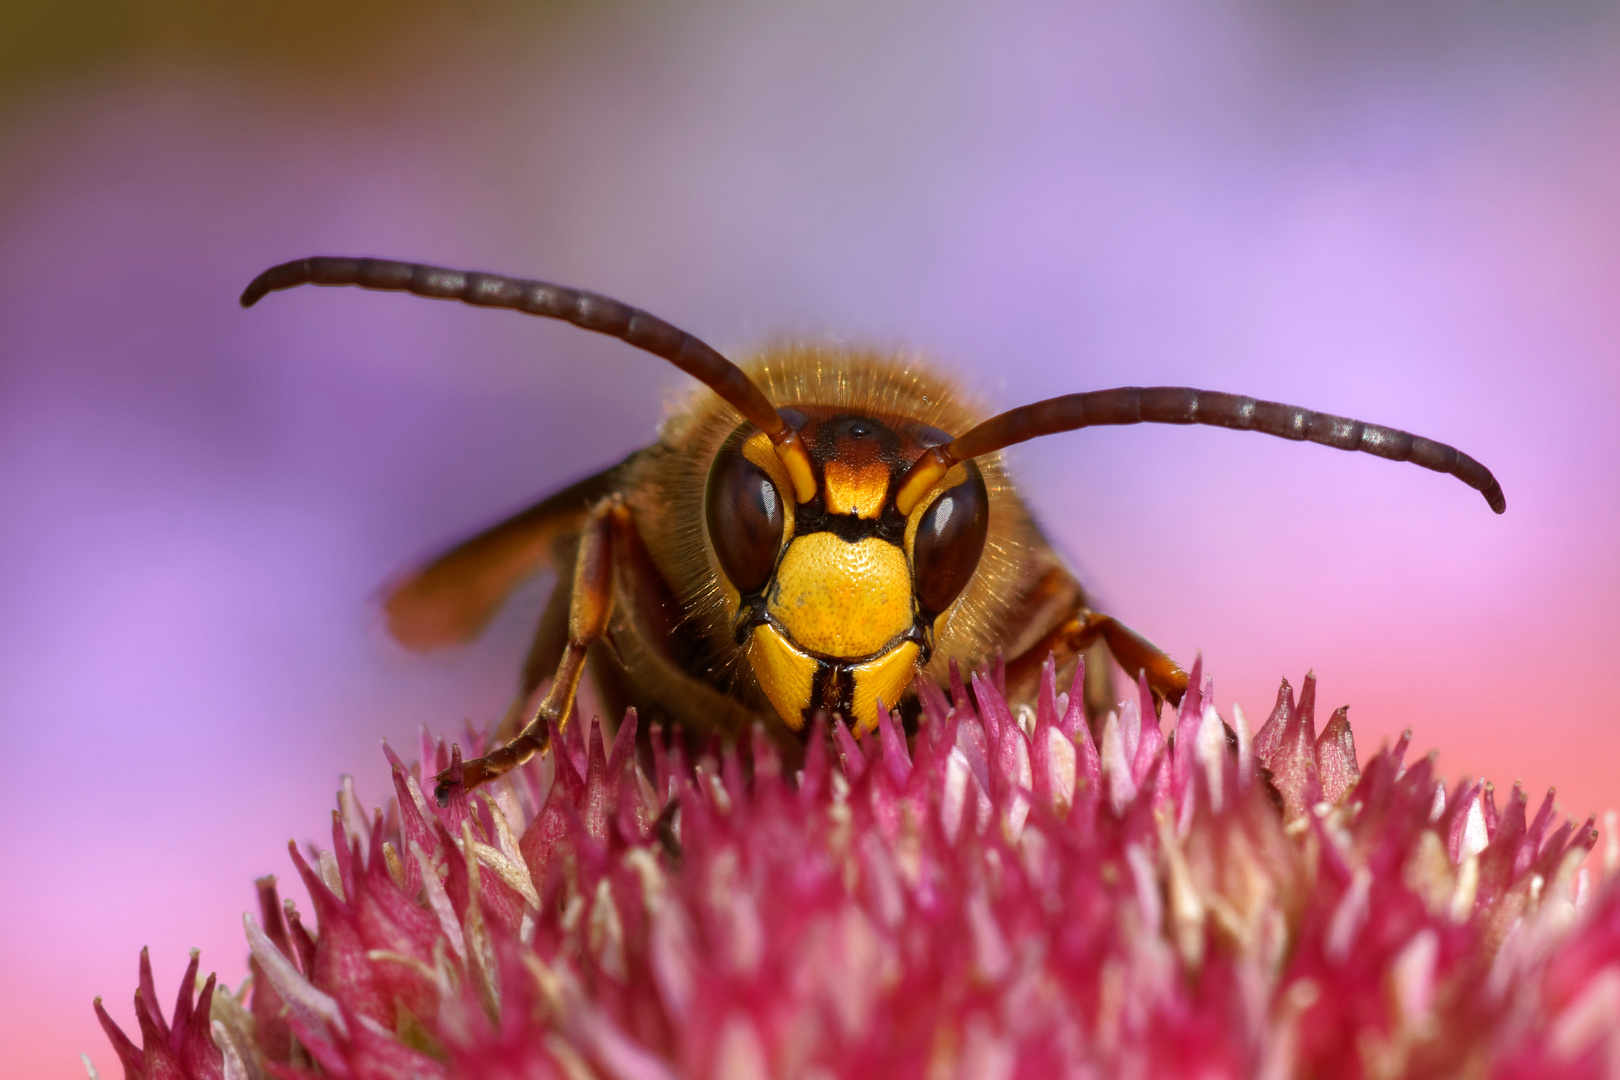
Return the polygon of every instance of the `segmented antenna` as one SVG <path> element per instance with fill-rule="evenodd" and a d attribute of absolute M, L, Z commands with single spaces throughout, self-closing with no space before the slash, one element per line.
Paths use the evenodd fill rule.
<path fill-rule="evenodd" d="M 800 503 L 815 497 L 815 483 L 807 451 L 795 430 L 787 426 L 763 392 L 741 369 L 701 340 L 646 312 L 602 295 L 543 282 L 478 272 L 467 272 L 395 260 L 314 255 L 275 266 L 258 275 L 243 292 L 239 303 L 247 309 L 269 293 L 302 285 L 353 286 L 463 302 L 474 306 L 500 308 L 566 321 L 582 328 L 612 336 L 666 360 L 706 384 L 771 438 L 793 481 Z"/>
<path fill-rule="evenodd" d="M 1486 467 L 1452 447 L 1404 431 L 1251 397 L 1179 387 L 1127 387 L 1055 397 L 1014 409 L 985 420 L 955 440 L 924 452 L 902 479 L 896 498 L 897 510 L 906 515 L 954 463 L 1047 435 L 1093 426 L 1150 423 L 1207 425 L 1258 432 L 1297 441 L 1306 441 L 1415 464 L 1453 476 L 1482 493 L 1492 510 L 1499 514 L 1505 511 L 1505 498 L 1498 482 Z"/>

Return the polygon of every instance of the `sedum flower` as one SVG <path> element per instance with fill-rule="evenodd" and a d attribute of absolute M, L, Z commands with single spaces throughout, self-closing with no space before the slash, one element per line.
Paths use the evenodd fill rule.
<path fill-rule="evenodd" d="M 1198 673 L 1178 711 L 1161 719 L 1145 690 L 1092 734 L 1080 713 L 1078 687 L 1059 695 L 1048 664 L 1034 710 L 1011 711 L 994 672 L 922 692 L 920 728 L 909 742 L 891 717 L 860 742 L 841 725 L 816 733 L 791 776 L 767 740 L 688 755 L 689 740 L 653 730 L 639 760 L 633 711 L 607 746 L 596 723 L 553 734 L 553 750 L 489 788 L 438 807 L 423 795 L 423 776 L 460 765 L 459 751 L 423 737 L 422 763 L 408 766 L 387 748 L 396 798 L 368 816 L 344 781 L 328 849 L 289 853 L 314 903 L 311 924 L 263 878 L 258 913 L 245 916 L 252 978 L 234 995 L 208 978 L 194 1001 L 196 955 L 166 1022 L 142 953 L 138 1046 L 97 1009 L 130 1080 L 153 1078 L 700 1078 L 1347 1077 L 1596 1077 L 1620 1075 L 1620 885 L 1582 866 L 1597 837 L 1592 822 L 1557 821 L 1550 794 L 1533 813 L 1517 787 L 1501 805 L 1489 783 L 1442 781 L 1432 756 L 1406 764 L 1409 735 L 1360 766 L 1344 709 L 1316 732 L 1314 677 L 1295 696 L 1285 681 L 1269 719 L 1252 735 L 1239 708 L 1223 719 Z"/>

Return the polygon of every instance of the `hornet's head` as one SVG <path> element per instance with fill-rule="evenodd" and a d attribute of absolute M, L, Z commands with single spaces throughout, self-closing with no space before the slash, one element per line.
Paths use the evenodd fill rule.
<path fill-rule="evenodd" d="M 704 501 L 707 538 L 714 553 L 737 640 L 766 696 L 789 728 L 801 730 L 816 711 L 845 716 L 860 731 L 876 727 L 879 704 L 894 706 L 932 652 L 935 622 L 968 585 L 980 560 L 989 526 L 989 497 L 979 470 L 972 460 L 958 462 L 904 513 L 896 503 L 902 480 L 922 454 L 951 441 L 951 435 L 912 421 L 899 424 L 832 410 L 778 410 L 806 450 L 815 493 L 801 502 L 789 471 L 767 434 L 745 422 L 725 440 L 710 467 Z"/>

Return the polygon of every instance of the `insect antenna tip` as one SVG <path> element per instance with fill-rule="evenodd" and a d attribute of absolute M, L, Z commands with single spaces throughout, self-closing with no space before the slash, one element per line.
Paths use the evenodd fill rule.
<path fill-rule="evenodd" d="M 248 285 L 239 298 L 239 303 L 242 308 L 251 308 L 270 291 L 266 274 L 260 274 Z"/>

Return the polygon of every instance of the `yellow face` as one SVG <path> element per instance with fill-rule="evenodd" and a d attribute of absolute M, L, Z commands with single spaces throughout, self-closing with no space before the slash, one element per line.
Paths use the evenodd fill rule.
<path fill-rule="evenodd" d="M 788 727 L 801 731 L 816 712 L 844 717 L 859 733 L 876 728 L 880 707 L 897 707 L 932 648 L 934 623 L 965 586 L 982 551 L 987 525 L 987 495 L 976 468 L 958 465 L 908 516 L 900 516 L 891 499 L 895 480 L 920 452 L 944 437 L 927 429 L 904 433 L 864 416 L 831 415 L 805 418 L 800 426 L 817 473 L 816 497 L 801 505 L 767 437 L 745 425 L 722 447 L 711 470 L 706 497 L 706 526 L 740 645 L 765 696 Z"/>

